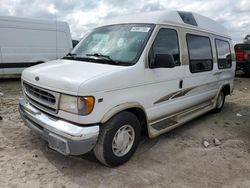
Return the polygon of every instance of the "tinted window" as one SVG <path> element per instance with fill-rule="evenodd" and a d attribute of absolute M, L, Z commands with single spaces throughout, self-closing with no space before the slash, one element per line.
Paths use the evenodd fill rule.
<path fill-rule="evenodd" d="M 245 51 L 250 53 L 250 44 L 238 44 L 236 45 L 235 45 L 234 49 L 235 47 L 235 51 Z"/>
<path fill-rule="evenodd" d="M 188 44 L 190 70 L 192 73 L 208 71 L 212 70 L 213 66 L 213 61 L 211 45 L 210 40 L 208 37 L 200 36 L 197 35 L 187 34 L 187 46 Z"/>
<path fill-rule="evenodd" d="M 232 62 L 230 50 L 230 46 L 228 42 L 226 41 L 221 40 L 217 39 L 215 41 L 216 45 L 217 55 L 218 68 L 220 69 L 231 68 L 232 64 Z"/>
<path fill-rule="evenodd" d="M 155 58 L 155 55 L 158 54 L 168 54 L 172 55 L 175 62 L 175 65 L 180 65 L 180 60 L 178 40 L 177 33 L 175 30 L 171 29 L 160 29 L 159 33 L 158 33 L 156 38 L 151 49 L 150 54 L 151 52 L 150 56 L 151 58 Z"/>

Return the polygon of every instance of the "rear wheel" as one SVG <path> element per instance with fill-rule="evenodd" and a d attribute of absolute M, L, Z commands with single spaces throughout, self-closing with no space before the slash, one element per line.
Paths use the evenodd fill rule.
<path fill-rule="evenodd" d="M 97 159 L 103 164 L 107 166 L 111 166 L 111 167 L 120 165 L 126 162 L 131 158 L 135 151 L 139 143 L 141 130 L 140 123 L 136 116 L 129 112 L 124 111 L 118 114 L 112 118 L 107 122 L 101 126 L 101 131 L 96 145 L 94 149 L 94 153 Z"/>
<path fill-rule="evenodd" d="M 225 93 L 222 91 L 221 90 L 217 98 L 216 105 L 215 109 L 213 111 L 216 113 L 220 112 L 222 109 L 224 105 L 225 99 Z"/>

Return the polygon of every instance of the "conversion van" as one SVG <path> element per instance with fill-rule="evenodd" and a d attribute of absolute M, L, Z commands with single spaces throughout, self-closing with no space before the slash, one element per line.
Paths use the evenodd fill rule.
<path fill-rule="evenodd" d="M 67 54 L 72 48 L 72 41 L 69 27 L 66 22 L 54 21 L 49 21 L 32 19 L 12 17 L 5 17 L 1 16 L 0 19 L 0 78 L 4 75 L 20 74 L 24 68 L 41 63 L 51 60 L 61 58 Z"/>
<path fill-rule="evenodd" d="M 93 150 L 95 155 L 100 162 L 108 166 L 116 166 L 124 163 L 129 160 L 137 148 L 142 131 L 152 138 L 158 136 L 190 120 L 210 111 L 220 112 L 224 105 L 225 97 L 232 93 L 235 69 L 234 50 L 226 29 L 211 19 L 194 13 L 176 11 L 164 12 L 160 11 L 127 16 L 114 19 L 95 29 L 82 39 L 78 45 L 64 58 L 25 69 L 22 75 L 22 85 L 24 97 L 20 98 L 20 113 L 25 124 L 44 138 L 48 143 L 49 147 L 65 155 L 80 155 Z"/>

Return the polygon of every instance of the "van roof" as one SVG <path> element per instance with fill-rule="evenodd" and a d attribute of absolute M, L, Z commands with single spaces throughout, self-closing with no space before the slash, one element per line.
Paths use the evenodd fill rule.
<path fill-rule="evenodd" d="M 221 25 L 217 22 L 209 18 L 196 13 L 180 11 L 155 11 L 151 12 L 134 14 L 118 17 L 108 20 L 107 21 L 103 23 L 103 25 L 107 25 L 131 23 L 138 23 L 159 24 L 163 24 L 179 26 L 197 30 L 201 30 L 207 32 L 223 36 L 229 38 L 230 38 L 228 34 L 227 29 Z"/>
<path fill-rule="evenodd" d="M 66 23 L 67 22 L 59 21 L 49 20 L 41 19 L 25 18 L 21 17 L 9 16 L 0 16 L 0 21 L 7 21 L 20 22 L 33 23 L 40 24 L 55 25 L 56 23 L 60 25 L 65 25 Z"/>
<path fill-rule="evenodd" d="M 47 20 L 37 19 L 27 18 L 8 16 L 0 16 L 0 27 L 5 27 L 20 28 L 45 29 L 53 30 L 64 31 L 70 32 L 69 29 L 69 27 L 67 23 L 62 21 Z"/>

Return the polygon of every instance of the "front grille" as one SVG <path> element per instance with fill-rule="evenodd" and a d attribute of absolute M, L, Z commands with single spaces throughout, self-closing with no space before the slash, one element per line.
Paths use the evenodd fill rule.
<path fill-rule="evenodd" d="M 58 93 L 44 89 L 34 85 L 30 84 L 26 82 L 23 82 L 24 91 L 27 97 L 32 104 L 37 107 L 50 112 L 56 113 L 58 109 L 58 105 L 59 93 Z"/>
<path fill-rule="evenodd" d="M 56 101 L 55 96 L 54 96 L 48 92 L 40 89 L 34 86 L 30 85 L 29 85 L 25 83 L 24 85 L 25 85 L 26 92 L 43 101 L 50 104 L 55 104 Z"/>

